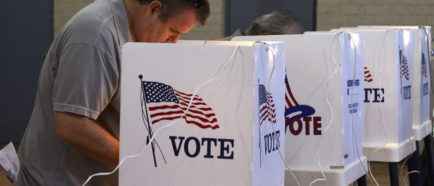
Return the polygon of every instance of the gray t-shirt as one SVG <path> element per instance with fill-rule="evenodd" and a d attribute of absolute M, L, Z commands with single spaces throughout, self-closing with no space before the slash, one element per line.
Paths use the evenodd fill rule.
<path fill-rule="evenodd" d="M 119 92 L 121 48 L 125 42 L 131 41 L 126 10 L 122 0 L 98 0 L 80 11 L 66 24 L 52 44 L 43 65 L 40 75 L 34 109 L 19 149 L 19 157 L 22 165 L 17 185 L 42 185 L 46 186 L 81 185 L 92 173 L 112 171 L 110 167 L 96 161 L 81 153 L 61 139 L 56 134 L 56 127 L 54 117 L 55 112 L 66 112 L 88 117 L 93 119 L 115 137 L 119 139 L 119 122 L 120 100 Z M 118 185 L 118 173 L 110 176 L 96 177 L 88 185 Z"/>

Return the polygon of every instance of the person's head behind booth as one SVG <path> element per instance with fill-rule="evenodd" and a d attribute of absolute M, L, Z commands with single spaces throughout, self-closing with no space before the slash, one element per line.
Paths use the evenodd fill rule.
<path fill-rule="evenodd" d="M 268 14 L 265 14 L 255 19 L 249 27 L 243 32 L 239 28 L 233 33 L 229 36 L 217 40 L 230 41 L 233 37 L 240 36 L 263 35 L 278 35 L 299 34 L 303 34 L 304 30 L 303 25 L 299 23 L 295 17 L 288 12 L 284 11 L 274 11 Z"/>
<path fill-rule="evenodd" d="M 252 24 L 244 31 L 244 35 L 272 35 L 293 34 L 303 34 L 304 30 L 303 26 L 299 23 L 295 17 L 288 12 L 273 11 L 272 13 L 266 14 L 261 16 L 254 20 Z"/>
<path fill-rule="evenodd" d="M 209 2 L 206 0 L 131 0 L 127 0 L 126 5 L 131 33 L 134 40 L 140 42 L 176 42 L 180 36 L 188 32 L 198 23 L 204 25 L 210 14 Z"/>

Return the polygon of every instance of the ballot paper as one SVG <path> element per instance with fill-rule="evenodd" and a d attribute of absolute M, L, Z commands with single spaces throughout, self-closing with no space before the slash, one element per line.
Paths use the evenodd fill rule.
<path fill-rule="evenodd" d="M 196 41 L 173 44 L 127 43 L 123 48 L 122 55 L 120 139 L 121 146 L 120 159 L 130 156 L 120 168 L 120 186 L 141 185 L 182 185 L 196 186 L 208 185 L 223 186 L 227 185 L 250 186 L 284 185 L 284 166 L 283 155 L 285 145 L 283 108 L 284 104 L 284 62 L 283 43 L 272 42 L 266 43 L 244 42 L 212 42 Z"/>
<path fill-rule="evenodd" d="M 241 41 L 285 41 L 286 69 L 287 79 L 285 84 L 281 84 L 286 90 L 285 126 L 286 146 L 285 158 L 289 170 L 285 179 L 286 185 L 297 185 L 296 176 L 300 185 L 308 185 L 314 180 L 322 177 L 321 171 L 328 172 L 353 168 L 357 171 L 361 170 L 359 176 L 364 174 L 362 167 L 367 165 L 363 161 L 362 147 L 363 133 L 363 68 L 364 64 L 363 55 L 363 37 L 357 34 L 339 33 L 320 33 L 316 34 L 302 35 L 254 36 L 236 37 L 232 40 Z M 334 184 L 330 181 L 322 182 L 327 185 L 348 185 L 348 179 L 340 179 L 340 182 Z M 292 171 L 295 176 L 288 173 Z M 316 176 L 318 172 L 320 177 Z"/>
<path fill-rule="evenodd" d="M 6 172 L 8 178 L 12 180 L 14 183 L 17 179 L 18 173 L 19 172 L 20 164 L 17 154 L 13 145 L 11 141 L 10 143 L 0 150 L 0 170 Z"/>

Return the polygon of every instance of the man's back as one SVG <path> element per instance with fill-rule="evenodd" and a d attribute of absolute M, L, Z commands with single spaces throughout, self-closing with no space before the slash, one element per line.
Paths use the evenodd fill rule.
<path fill-rule="evenodd" d="M 128 29 L 128 20 L 122 0 L 99 0 L 89 5 L 74 16 L 64 27 L 54 41 L 45 60 L 39 77 L 38 90 L 34 108 L 18 154 L 22 164 L 18 185 L 80 185 L 93 173 L 104 171 L 111 171 L 112 167 L 96 161 L 81 153 L 57 136 L 54 112 L 65 112 L 87 117 L 95 120 L 114 137 L 119 138 L 119 96 L 118 92 L 120 63 L 120 46 L 124 43 L 131 40 Z M 89 183 L 97 185 L 117 185 L 117 174 L 101 178 L 97 178 Z"/>

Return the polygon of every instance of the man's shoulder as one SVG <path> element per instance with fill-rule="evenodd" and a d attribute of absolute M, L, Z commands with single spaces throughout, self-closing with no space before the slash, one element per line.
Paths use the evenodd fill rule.
<path fill-rule="evenodd" d="M 90 4 L 81 10 L 68 21 L 63 28 L 59 34 L 59 36 L 63 36 L 68 38 L 68 42 L 76 42 L 97 43 L 101 40 L 107 40 L 114 39 L 115 35 L 115 29 L 113 15 L 109 3 L 105 0 L 101 0 Z"/>

